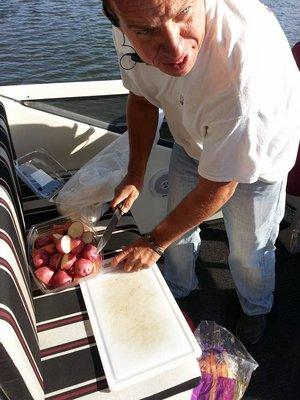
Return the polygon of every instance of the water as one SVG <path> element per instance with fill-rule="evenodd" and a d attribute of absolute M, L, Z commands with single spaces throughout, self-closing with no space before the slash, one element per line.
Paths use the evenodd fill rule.
<path fill-rule="evenodd" d="M 0 85 L 53 82 L 98 80 L 105 79 L 119 79 L 119 73 L 117 61 L 111 37 L 111 26 L 101 13 L 101 0 L 0 0 Z M 264 0 L 265 4 L 271 8 L 277 16 L 286 34 L 291 46 L 300 40 L 300 9 L 299 0 Z"/>

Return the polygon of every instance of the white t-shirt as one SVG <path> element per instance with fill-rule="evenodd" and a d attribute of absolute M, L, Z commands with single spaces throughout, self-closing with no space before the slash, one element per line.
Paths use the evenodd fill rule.
<path fill-rule="evenodd" d="M 285 36 L 273 13 L 257 0 L 206 0 L 206 30 L 204 40 L 193 69 L 185 77 L 172 77 L 151 66 L 144 64 L 136 64 L 130 71 L 120 68 L 124 86 L 137 95 L 143 96 L 154 105 L 163 109 L 175 141 L 184 148 L 189 155 L 199 161 L 199 175 L 213 181 L 229 181 L 234 180 L 241 183 L 251 183 L 260 180 L 274 182 L 282 180 L 295 163 L 300 133 L 300 75 Z M 133 50 L 124 45 L 124 35 L 116 28 L 114 34 L 115 45 L 119 57 Z M 125 44 L 130 44 L 127 38 Z"/>

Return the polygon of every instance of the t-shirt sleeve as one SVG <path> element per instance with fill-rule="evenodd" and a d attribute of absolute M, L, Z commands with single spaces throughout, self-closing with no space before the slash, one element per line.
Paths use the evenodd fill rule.
<path fill-rule="evenodd" d="M 261 120 L 256 114 L 248 116 L 244 116 L 234 119 L 212 123 L 207 128 L 203 143 L 203 148 L 199 162 L 198 173 L 206 179 L 219 182 L 234 181 L 241 183 L 251 183 L 257 181 L 261 171 L 265 158 L 267 139 L 267 135 Z"/>
<path fill-rule="evenodd" d="M 123 34 L 118 28 L 113 27 L 112 33 L 113 35 L 113 39 L 118 59 L 120 72 L 122 80 L 124 87 L 138 96 L 143 96 L 141 91 L 135 83 L 131 77 L 130 70 L 127 70 L 121 67 L 121 58 L 127 53 L 134 52 L 131 48 L 125 45 L 130 45 L 127 38 Z"/>

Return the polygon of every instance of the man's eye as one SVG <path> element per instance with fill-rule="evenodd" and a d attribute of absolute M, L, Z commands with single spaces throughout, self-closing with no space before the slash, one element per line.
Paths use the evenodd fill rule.
<path fill-rule="evenodd" d="M 191 6 L 189 6 L 185 8 L 179 13 L 184 14 L 188 14 L 191 9 Z"/>
<path fill-rule="evenodd" d="M 136 31 L 136 34 L 139 35 L 143 36 L 148 35 L 152 32 L 152 29 L 144 29 Z"/>

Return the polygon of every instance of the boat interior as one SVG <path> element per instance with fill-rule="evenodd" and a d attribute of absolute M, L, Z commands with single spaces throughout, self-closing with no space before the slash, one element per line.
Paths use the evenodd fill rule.
<path fill-rule="evenodd" d="M 106 379 L 80 286 L 55 294 L 48 295 L 33 287 L 28 271 L 26 255 L 26 236 L 31 226 L 58 216 L 55 204 L 37 197 L 16 175 L 13 160 L 42 147 L 68 170 L 71 176 L 89 160 L 126 131 L 125 111 L 127 92 L 120 81 L 99 81 L 9 86 L 0 87 L 1 116 L 0 123 L 1 140 L 0 205 L 1 214 L 0 243 L 6 254 L 0 254 L 0 304 L 0 331 L 5 332 L 0 339 L 1 368 L 7 370 L 0 391 L 0 399 L 7 400 L 47 399 L 111 399 L 130 400 L 189 399 L 200 378 L 200 371 L 196 359 L 191 357 L 180 364 L 121 390 L 111 391 Z M 283 243 L 278 240 L 277 247 L 275 305 L 270 315 L 266 333 L 261 342 L 247 348 L 259 365 L 252 378 L 243 399 L 298 399 L 299 355 L 299 309 L 300 253 L 291 254 Z M 221 211 L 201 225 L 202 244 L 196 270 L 201 287 L 185 298 L 177 301 L 177 305 L 191 320 L 195 328 L 203 320 L 212 320 L 234 332 L 241 311 L 227 263 L 228 245 Z M 167 124 L 163 122 L 149 161 L 144 189 L 131 211 L 122 218 L 116 231 L 104 250 L 104 259 L 109 259 L 122 247 L 140 235 L 148 232 L 166 215 L 168 166 L 172 143 Z M 288 195 L 288 209 L 299 213 L 299 198 Z M 99 220 L 98 229 L 104 229 L 113 211 L 109 210 Z M 282 231 L 291 225 L 287 215 L 282 224 Z"/>

